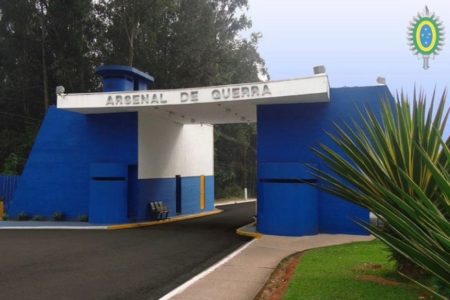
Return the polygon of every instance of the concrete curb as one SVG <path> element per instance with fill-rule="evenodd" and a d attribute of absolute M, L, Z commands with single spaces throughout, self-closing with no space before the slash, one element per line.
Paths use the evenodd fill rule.
<path fill-rule="evenodd" d="M 153 226 L 165 224 L 204 217 L 219 214 L 224 211 L 216 208 L 214 211 L 177 217 L 170 218 L 165 220 L 144 222 L 110 225 L 101 225 L 97 226 L 93 225 L 80 226 L 72 225 L 74 226 L 62 225 L 45 225 L 19 226 L 21 225 L 13 226 L 0 226 L 0 230 L 115 230 L 128 229 Z"/>
<path fill-rule="evenodd" d="M 1 227 L 0 225 L 0 230 L 106 230 L 108 226 L 9 226 Z"/>
<path fill-rule="evenodd" d="M 134 228 L 146 227 L 165 224 L 177 222 L 181 221 L 194 219 L 219 214 L 223 212 L 223 210 L 217 209 L 213 210 L 215 211 L 201 213 L 171 218 L 163 220 L 157 221 L 142 222 L 125 224 L 112 225 L 108 225 L 106 229 L 111 230 L 131 229 Z"/>
<path fill-rule="evenodd" d="M 253 231 L 248 230 L 248 227 L 251 227 L 257 225 L 255 224 L 257 223 L 253 222 L 249 224 L 248 224 L 237 229 L 236 230 L 236 234 L 242 236 L 249 237 L 257 239 L 261 238 L 263 235 L 263 234 Z"/>
<path fill-rule="evenodd" d="M 249 199 L 247 200 L 232 200 L 224 202 L 219 202 L 215 204 L 216 207 L 219 206 L 231 205 L 236 204 L 247 203 L 252 202 L 256 202 L 256 199 Z"/>

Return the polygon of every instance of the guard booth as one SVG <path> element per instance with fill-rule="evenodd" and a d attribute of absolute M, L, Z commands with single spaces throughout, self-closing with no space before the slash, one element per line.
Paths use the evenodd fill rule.
<path fill-rule="evenodd" d="M 170 215 L 192 214 L 214 210 L 214 125 L 232 123 L 257 123 L 258 205 L 258 230 L 263 233 L 295 236 L 328 233 L 367 234 L 353 220 L 369 221 L 369 214 L 367 210 L 320 191 L 310 184 L 324 184 L 312 176 L 306 164 L 311 164 L 321 168 L 326 168 L 310 149 L 322 143 L 334 147 L 325 132 L 334 132 L 333 123 L 358 118 L 358 109 L 369 106 L 377 110 L 381 98 L 393 99 L 385 85 L 349 88 L 330 88 L 328 78 L 321 68 L 316 68 L 316 74 L 298 79 L 169 90 L 153 90 L 149 88 L 154 81 L 153 77 L 132 67 L 112 65 L 99 67 L 96 72 L 102 77 L 103 91 L 99 93 L 58 94 L 57 107 L 50 108 L 43 122 L 9 209 L 9 215 L 13 217 L 23 211 L 31 215 L 38 214 L 49 216 L 56 211 L 62 211 L 70 220 L 88 214 L 92 223 L 111 224 L 149 220 L 148 205 L 149 201 L 161 201 L 170 209 Z"/>
<path fill-rule="evenodd" d="M 103 163 L 91 164 L 90 174 L 91 172 L 89 207 L 89 218 L 90 222 L 98 224 L 116 223 L 116 224 L 128 222 L 128 166 L 123 164 Z"/>
<path fill-rule="evenodd" d="M 318 190 L 310 184 L 316 183 L 316 179 L 311 174 L 304 164 L 298 163 L 263 163 L 259 166 L 258 199 L 258 210 L 257 214 L 258 220 L 258 231 L 262 233 L 278 235 L 289 235 L 294 236 L 313 235 L 319 233 L 318 220 L 318 209 L 319 207 Z"/>

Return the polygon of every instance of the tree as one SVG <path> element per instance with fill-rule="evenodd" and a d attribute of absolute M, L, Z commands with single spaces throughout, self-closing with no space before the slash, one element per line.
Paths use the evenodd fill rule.
<path fill-rule="evenodd" d="M 99 85 L 94 73 L 94 68 L 99 59 L 95 37 L 100 28 L 94 13 L 92 1 L 88 0 L 63 0 L 59 1 L 45 0 L 24 0 L 12 1 L 0 0 L 0 9 L 1 13 L 0 24 L 0 106 L 1 116 L 0 123 L 2 143 L 0 143 L 0 165 L 4 165 L 6 158 L 14 152 L 18 157 L 18 167 L 16 171 L 20 172 L 31 147 L 29 139 L 33 140 L 34 136 L 29 136 L 30 132 L 35 133 L 49 105 L 54 104 L 56 99 L 54 87 L 60 84 L 65 86 L 67 91 L 93 91 Z M 4 138 L 14 136 L 14 144 Z"/>
<path fill-rule="evenodd" d="M 95 2 L 88 0 L 20 0 L 14 1 L 0 0 L 0 44 L 0 102 L 2 139 L 12 136 L 23 137 L 13 143 L 6 141 L 0 144 L 0 165 L 4 165 L 5 160 L 12 152 L 18 156 L 20 172 L 28 151 L 18 151 L 17 147 L 26 148 L 27 142 L 28 132 L 35 132 L 48 106 L 54 104 L 56 99 L 54 87 L 63 84 L 68 92 L 86 92 L 98 90 L 99 84 L 93 69 L 101 63 L 132 65 L 156 77 L 154 88 L 176 88 L 259 81 L 258 72 L 265 73 L 264 62 L 257 52 L 258 34 L 246 39 L 239 36 L 240 32 L 249 28 L 251 24 L 243 12 L 248 8 L 247 0 L 102 0 Z M 216 169 L 217 177 L 223 179 L 222 172 L 230 172 L 237 175 L 225 183 L 243 188 L 254 178 L 255 158 L 255 126 L 238 124 L 230 126 L 216 126 L 217 148 L 216 165 L 229 165 L 231 160 L 239 161 L 233 170 Z M 237 153 L 235 158 L 226 153 Z"/>
<path fill-rule="evenodd" d="M 238 15 L 240 11 L 247 8 L 247 1 L 237 0 L 188 0 L 153 1 L 137 0 L 130 1 L 116 0 L 109 1 L 103 0 L 97 6 L 98 14 L 105 26 L 102 38 L 104 42 L 103 52 L 104 62 L 110 64 L 130 64 L 153 75 L 156 79 L 155 88 L 175 88 L 244 82 L 249 81 L 258 81 L 258 66 L 264 66 L 264 62 L 259 55 L 256 48 L 259 36 L 254 34 L 249 41 L 238 36 L 240 32 L 249 28 L 252 23 L 243 15 Z"/>
<path fill-rule="evenodd" d="M 256 128 L 254 124 L 227 124 L 223 125 L 216 125 L 215 136 L 215 152 L 216 198 L 237 197 L 243 197 L 244 192 L 244 188 L 248 188 L 250 197 L 256 196 Z"/>
<path fill-rule="evenodd" d="M 169 34 L 173 16 L 173 9 L 174 1 L 170 1 L 156 0 L 152 1 L 138 0 L 127 1 L 121 0 L 111 0 L 113 1 L 101 0 L 96 6 L 97 16 L 103 27 L 102 33 L 100 33 L 98 37 L 102 42 L 99 49 L 105 64 L 123 64 L 137 67 L 148 72 L 155 68 L 161 67 L 156 64 L 163 53 L 162 54 L 160 49 L 168 46 L 165 42 Z"/>

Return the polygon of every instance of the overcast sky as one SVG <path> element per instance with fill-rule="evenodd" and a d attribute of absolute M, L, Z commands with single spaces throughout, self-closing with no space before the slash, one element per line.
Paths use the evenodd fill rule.
<path fill-rule="evenodd" d="M 261 32 L 263 36 L 259 48 L 260 53 L 265 60 L 272 80 L 300 77 L 312 74 L 312 67 L 316 65 L 325 65 L 332 87 L 374 85 L 378 76 L 385 76 L 392 93 L 402 88 L 409 92 L 413 90 L 415 84 L 431 92 L 436 85 L 438 92 L 442 92 L 445 87 L 450 87 L 450 36 L 445 34 L 449 45 L 445 45 L 440 55 L 430 62 L 431 67 L 427 70 L 422 70 L 422 61 L 412 54 L 407 44 L 407 27 L 416 14 L 424 9 L 425 4 L 441 18 L 448 33 L 450 31 L 450 0 L 430 0 L 426 2 L 413 0 L 260 0 L 249 0 L 250 8 L 247 14 L 252 19 L 254 32 Z"/>

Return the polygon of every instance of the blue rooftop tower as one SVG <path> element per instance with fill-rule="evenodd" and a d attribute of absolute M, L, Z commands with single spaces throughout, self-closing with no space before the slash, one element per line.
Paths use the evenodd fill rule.
<path fill-rule="evenodd" d="M 103 92 L 130 91 L 147 90 L 149 86 L 154 82 L 154 77 L 151 76 L 135 68 L 129 66 L 117 65 L 104 65 L 96 68 L 96 73 L 102 77 Z"/>

